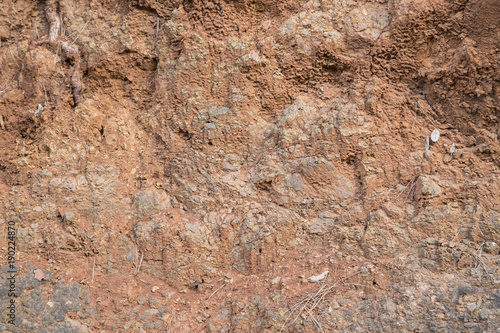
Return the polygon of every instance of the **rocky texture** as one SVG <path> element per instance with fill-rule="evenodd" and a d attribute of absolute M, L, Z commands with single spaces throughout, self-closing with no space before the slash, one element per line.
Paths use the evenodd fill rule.
<path fill-rule="evenodd" d="M 500 221 L 499 140 L 499 6 L 496 0 L 291 1 L 73 1 L 6 1 L 0 3 L 0 153 L 1 229 L 11 220 L 16 223 L 20 274 L 34 280 L 31 264 L 46 272 L 51 281 L 37 281 L 20 295 L 19 326 L 5 330 L 29 331 L 41 324 L 45 330 L 218 332 L 309 331 L 441 331 L 488 332 L 500 326 L 498 304 Z M 292 308 L 303 296 L 328 287 L 330 292 L 304 307 Z M 307 284 L 307 277 L 330 271 L 324 284 Z M 438 128 L 442 136 L 425 151 L 426 135 Z M 7 239 L 1 238 L 2 253 L 7 254 Z M 53 289 L 36 291 L 51 282 Z"/>
<path fill-rule="evenodd" d="M 5 332 L 69 332 L 80 333 L 89 332 L 88 325 L 90 320 L 86 320 L 87 325 L 83 324 L 79 321 L 71 318 L 69 314 L 79 314 L 79 319 L 86 319 L 84 313 L 89 311 L 90 300 L 86 295 L 87 289 L 75 282 L 71 283 L 65 283 L 62 281 L 51 286 L 51 272 L 47 271 L 43 271 L 44 277 L 42 282 L 35 278 L 35 268 L 28 265 L 27 272 L 23 275 L 17 275 L 15 284 L 16 288 L 16 301 L 15 326 L 0 324 L 0 328 Z M 11 300 L 8 296 L 10 282 L 6 279 L 10 274 L 6 266 L 1 269 L 2 277 L 2 284 L 0 289 L 2 312 L 2 318 L 7 318 L 8 311 L 7 306 Z"/>

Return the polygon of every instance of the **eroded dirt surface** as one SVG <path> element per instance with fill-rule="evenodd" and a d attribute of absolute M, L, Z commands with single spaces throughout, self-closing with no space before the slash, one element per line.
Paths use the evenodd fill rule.
<path fill-rule="evenodd" d="M 7 235 L 7 221 L 14 221 L 17 229 L 17 262 L 20 276 L 16 327 L 6 324 L 6 273 L 1 273 L 1 329 L 16 332 L 496 332 L 500 324 L 500 148 L 499 77 L 500 3 L 495 0 L 294 1 L 240 0 L 236 1 L 84 0 L 7 0 L 0 2 L 0 220 L 3 235 Z M 426 136 L 438 128 L 440 139 L 426 148 Z M 308 282 L 307 277 L 330 271 L 321 284 Z M 7 236 L 1 238 L 2 266 L 7 262 Z M 46 277 L 40 281 L 34 278 L 37 267 Z"/>

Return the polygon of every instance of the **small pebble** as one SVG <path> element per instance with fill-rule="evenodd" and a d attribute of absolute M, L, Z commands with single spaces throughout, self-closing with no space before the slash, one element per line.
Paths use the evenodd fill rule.
<path fill-rule="evenodd" d="M 424 152 L 424 155 L 423 155 L 426 160 L 431 161 L 432 161 L 433 157 L 433 153 L 430 151 L 428 150 Z"/>

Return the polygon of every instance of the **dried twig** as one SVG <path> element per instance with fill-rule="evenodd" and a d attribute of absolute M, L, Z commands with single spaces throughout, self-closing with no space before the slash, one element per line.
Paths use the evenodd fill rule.
<path fill-rule="evenodd" d="M 3 93 L 9 89 L 10 87 L 6 85 L 10 82 L 10 79 L 8 79 L 2 87 L 2 90 L 0 90 L 0 93 Z M 5 86 L 5 90 L 4 88 Z"/>
<path fill-rule="evenodd" d="M 61 35 L 61 36 L 65 36 L 65 33 L 64 22 L 62 17 L 62 13 L 59 13 L 59 19 L 61 23 L 60 27 Z"/>
<path fill-rule="evenodd" d="M 156 24 L 155 39 L 155 45 L 157 44 L 159 32 L 159 17 L 157 17 L 156 20 Z"/>
<path fill-rule="evenodd" d="M 420 126 L 420 124 L 417 119 L 417 115 L 415 111 L 415 114 L 412 114 L 412 113 L 409 108 L 408 108 L 406 104 L 403 104 L 405 109 L 406 109 L 411 116 L 413 116 L 413 120 L 412 124 L 411 131 L 413 131 L 413 128 L 416 121 Z M 412 103 L 409 101 L 408 101 L 408 102 Z M 418 109 L 418 104 L 417 107 Z"/>
<path fill-rule="evenodd" d="M 289 315 L 285 321 L 279 332 L 281 332 L 289 325 L 293 325 L 301 315 L 304 311 L 311 319 L 315 325 L 320 331 L 324 332 L 324 331 L 319 322 L 314 315 L 313 311 L 322 305 L 327 295 L 333 292 L 336 287 L 341 283 L 350 278 L 361 273 L 361 271 L 358 271 L 342 278 L 333 283 L 322 283 L 321 287 L 316 291 L 311 292 L 299 299 L 295 305 L 292 308 Z M 290 321 L 293 316 L 295 318 L 290 322 Z"/>
<path fill-rule="evenodd" d="M 56 53 L 56 57 L 54 57 L 54 59 L 53 63 L 56 64 L 58 60 L 59 59 L 62 65 L 63 61 L 62 60 L 61 50 L 61 46 L 60 43 L 57 44 Z"/>
<path fill-rule="evenodd" d="M 483 245 L 484 247 L 484 241 L 478 248 L 475 253 L 471 253 L 475 261 L 475 268 L 477 268 L 481 263 L 481 265 L 487 274 L 489 274 L 489 269 L 488 267 L 482 259 L 481 257 L 482 253 Z"/>
<path fill-rule="evenodd" d="M 95 268 L 96 257 L 94 254 L 93 265 L 92 276 L 92 280 L 94 280 Z"/>
<path fill-rule="evenodd" d="M 402 193 L 411 185 L 409 194 L 410 193 L 413 186 L 418 176 L 416 174 L 410 181 L 398 194 L 395 199 L 396 201 Z M 405 199 L 408 197 L 408 194 L 407 196 Z"/>
<path fill-rule="evenodd" d="M 5 131 L 5 127 L 3 119 L 3 115 L 0 115 L 0 125 L 3 131 L 4 129 Z"/>
<path fill-rule="evenodd" d="M 414 188 L 413 190 L 416 181 L 416 178 L 412 183 L 408 193 L 406 197 L 405 196 L 405 200 L 407 200 L 409 196 L 411 200 L 412 198 L 413 200 L 414 194 Z M 413 191 L 413 195 L 411 197 L 410 194 L 412 194 L 412 189 Z"/>
<path fill-rule="evenodd" d="M 141 253 L 141 258 L 139 264 L 139 265 L 135 274 L 136 276 L 139 272 L 142 264 L 143 259 L 143 255 L 145 254 Z"/>
<path fill-rule="evenodd" d="M 78 34 L 74 41 L 75 44 L 76 42 L 83 31 L 86 27 L 90 21 L 89 19 L 84 25 Z"/>
<path fill-rule="evenodd" d="M 13 60 L 15 65 L 19 68 L 20 68 L 20 66 L 17 62 L 12 51 L 11 46 L 10 44 L 9 47 L 10 54 Z"/>
<path fill-rule="evenodd" d="M 44 88 L 45 102 L 45 106 L 49 105 L 48 104 L 47 92 L 45 86 L 43 82 L 42 81 L 43 90 Z"/>
<path fill-rule="evenodd" d="M 460 226 L 457 231 L 455 235 L 451 241 L 448 243 L 452 244 L 455 239 L 459 234 L 461 230 L 462 226 Z"/>
<path fill-rule="evenodd" d="M 226 286 L 226 283 L 223 284 L 212 293 L 206 300 L 208 300 L 222 288 Z"/>
<path fill-rule="evenodd" d="M 169 333 L 171 328 L 172 318 L 173 320 L 173 315 L 171 315 L 170 318 L 169 323 L 167 327 L 167 331 L 165 332 Z"/>
<path fill-rule="evenodd" d="M 40 39 L 38 32 L 36 22 L 34 26 L 37 38 L 38 39 Z"/>

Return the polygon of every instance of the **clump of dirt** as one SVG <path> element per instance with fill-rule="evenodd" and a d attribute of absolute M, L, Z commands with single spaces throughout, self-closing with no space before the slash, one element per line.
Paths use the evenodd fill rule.
<path fill-rule="evenodd" d="M 498 2 L 493 0 L 329 1 L 143 1 L 8 0 L 0 5 L 0 177 L 2 229 L 13 223 L 17 229 L 17 260 L 23 285 L 18 297 L 18 328 L 1 321 L 1 329 L 18 332 L 44 328 L 54 332 L 170 332 L 448 331 L 487 332 L 499 325 L 500 160 Z M 324 280 L 312 284 L 307 278 L 328 271 Z M 437 143 L 427 138 L 436 128 L 441 134 Z M 1 240 L 2 253 L 7 257 L 7 238 Z M 2 310 L 10 300 L 1 298 Z"/>

